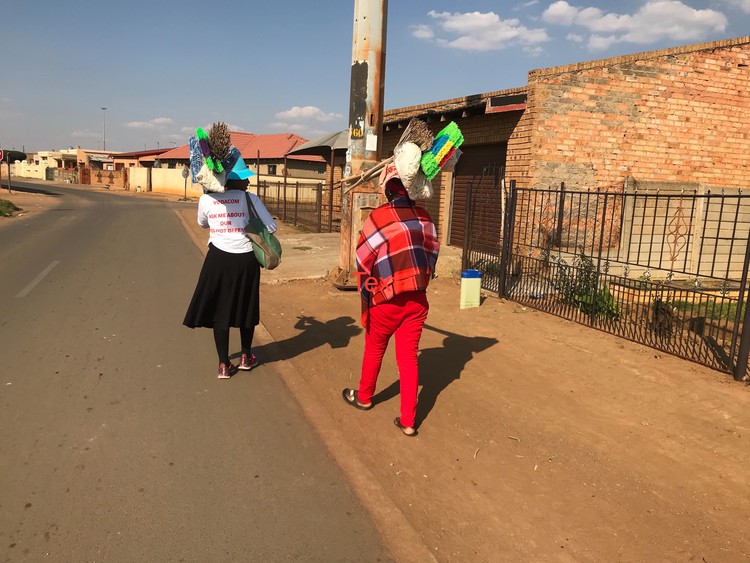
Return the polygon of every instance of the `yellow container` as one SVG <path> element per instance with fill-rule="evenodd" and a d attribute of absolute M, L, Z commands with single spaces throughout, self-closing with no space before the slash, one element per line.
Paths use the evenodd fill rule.
<path fill-rule="evenodd" d="M 470 269 L 462 272 L 461 276 L 460 295 L 460 309 L 472 308 L 480 306 L 481 300 L 481 272 L 474 269 Z"/>

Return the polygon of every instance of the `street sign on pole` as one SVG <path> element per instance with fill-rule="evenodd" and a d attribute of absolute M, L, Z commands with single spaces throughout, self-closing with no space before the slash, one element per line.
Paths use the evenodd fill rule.
<path fill-rule="evenodd" d="M 187 179 L 189 175 L 189 170 L 187 166 L 184 166 L 182 170 L 182 176 L 184 179 L 184 195 L 183 200 L 187 201 L 187 196 L 186 192 L 187 188 Z"/>
<path fill-rule="evenodd" d="M 0 149 L 0 161 L 2 160 L 3 156 L 3 151 L 4 150 Z"/>

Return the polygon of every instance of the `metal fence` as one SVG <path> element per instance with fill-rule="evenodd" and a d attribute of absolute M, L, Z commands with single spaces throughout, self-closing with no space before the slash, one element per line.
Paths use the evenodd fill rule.
<path fill-rule="evenodd" d="M 742 335 L 746 311 L 750 226 L 750 195 L 743 195 L 741 190 L 704 191 L 675 189 L 647 191 L 618 188 L 611 191 L 567 191 L 563 185 L 558 189 L 519 189 L 511 182 L 506 190 L 502 185 L 471 190 L 471 205 L 466 207 L 472 233 L 500 230 L 492 245 L 468 236 L 464 251 L 464 265 L 483 271 L 483 288 L 524 304 L 733 374 L 739 379 L 746 375 L 750 333 Z M 497 198 L 501 192 L 504 205 L 490 218 L 475 209 Z"/>
<path fill-rule="evenodd" d="M 340 232 L 341 215 L 339 194 L 322 183 L 290 183 L 261 181 L 257 191 L 259 196 L 269 211 L 275 216 L 290 224 L 308 229 L 315 232 Z"/>

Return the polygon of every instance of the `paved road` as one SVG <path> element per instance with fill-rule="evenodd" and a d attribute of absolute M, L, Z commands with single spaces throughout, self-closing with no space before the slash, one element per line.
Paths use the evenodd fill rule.
<path fill-rule="evenodd" d="M 370 521 L 270 364 L 223 382 L 215 378 L 216 361 L 210 331 L 187 329 L 180 324 L 201 264 L 201 254 L 185 234 L 172 207 L 178 204 L 54 187 L 62 201 L 53 211 L 1 228 L 0 241 L 0 561 L 385 561 L 389 558 Z"/>

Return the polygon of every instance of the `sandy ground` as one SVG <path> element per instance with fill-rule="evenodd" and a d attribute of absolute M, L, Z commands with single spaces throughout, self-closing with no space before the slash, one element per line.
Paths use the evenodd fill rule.
<path fill-rule="evenodd" d="M 447 276 L 436 279 L 428 290 L 431 309 L 421 346 L 418 438 L 403 438 L 391 422 L 398 413 L 397 373 L 392 347 L 386 354 L 373 411 L 362 412 L 345 405 L 340 396 L 342 387 L 356 387 L 363 345 L 357 293 L 338 291 L 326 280 L 306 280 L 262 286 L 262 332 L 273 337 L 255 350 L 264 361 L 277 365 L 336 459 L 343 465 L 365 506 L 372 511 L 386 540 L 395 544 L 418 543 L 438 561 L 464 562 L 535 561 L 668 561 L 729 562 L 750 560 L 750 447 L 750 387 L 729 376 L 513 303 L 489 296 L 479 308 L 460 310 L 458 281 Z M 6 196 L 3 189 L 0 198 L 9 199 L 32 214 L 44 209 L 43 196 Z M 367 553 L 351 560 L 367 561 Z M 403 545 L 395 553 L 409 553 Z"/>

